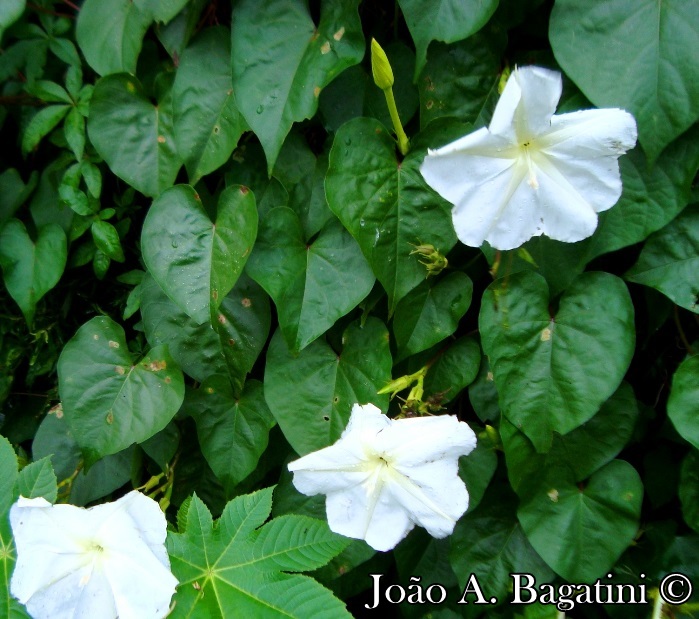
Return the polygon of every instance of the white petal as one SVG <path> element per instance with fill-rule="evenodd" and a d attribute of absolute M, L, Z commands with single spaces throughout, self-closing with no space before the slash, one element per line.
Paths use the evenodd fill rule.
<path fill-rule="evenodd" d="M 413 521 L 422 526 L 434 537 L 441 538 L 451 534 L 457 521 L 467 509 L 469 497 L 464 483 L 458 476 L 458 461 L 454 459 L 444 459 L 415 466 L 397 465 L 391 478 L 392 483 L 387 484 L 389 492 L 406 510 Z"/>
<path fill-rule="evenodd" d="M 562 92 L 562 81 L 560 73 L 539 67 L 528 66 L 515 69 L 510 76 L 495 109 L 489 128 L 493 135 L 505 137 L 514 142 L 523 143 L 547 131 Z"/>
<path fill-rule="evenodd" d="M 380 434 L 377 446 L 392 465 L 417 465 L 435 460 L 450 459 L 455 463 L 461 455 L 468 455 L 476 446 L 476 436 L 467 424 L 458 420 L 455 415 L 440 415 L 434 416 L 402 419 L 394 421 L 390 428 Z"/>

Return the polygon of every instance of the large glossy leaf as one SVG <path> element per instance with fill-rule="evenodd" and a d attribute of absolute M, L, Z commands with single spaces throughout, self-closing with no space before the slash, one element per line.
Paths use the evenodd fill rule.
<path fill-rule="evenodd" d="M 635 338 L 633 306 L 623 281 L 607 273 L 584 273 L 571 284 L 560 300 L 558 311 L 551 311 L 548 288 L 544 279 L 533 272 L 523 272 L 493 282 L 484 293 L 479 322 L 484 351 L 489 356 L 503 414 L 530 438 L 538 451 L 547 451 L 551 444 L 553 431 L 564 435 L 591 418 L 618 387 L 631 361 Z"/>
<path fill-rule="evenodd" d="M 466 274 L 454 272 L 435 282 L 428 280 L 409 293 L 397 306 L 393 321 L 393 330 L 398 348 L 396 357 L 397 361 L 427 349 L 455 332 L 459 322 L 470 306 L 473 284 Z"/>
<path fill-rule="evenodd" d="M 166 90 L 156 106 L 147 98 L 138 79 L 123 72 L 100 79 L 95 86 L 90 105 L 88 124 L 89 137 L 96 150 L 106 161 L 113 173 L 142 193 L 150 197 L 155 197 L 173 184 L 181 165 L 175 146 L 170 89 Z"/>
<path fill-rule="evenodd" d="M 67 257 L 67 241 L 63 230 L 56 224 L 48 224 L 41 227 L 35 243 L 31 240 L 23 223 L 13 218 L 0 231 L 0 260 L 5 284 L 10 295 L 18 304 L 27 322 L 31 326 L 38 301 L 57 284 L 65 268 Z"/>
<path fill-rule="evenodd" d="M 661 229 L 677 216 L 689 202 L 691 186 L 699 165 L 699 127 L 695 127 L 671 144 L 660 156 L 653 166 L 649 167 L 642 153 L 638 147 L 619 159 L 623 189 L 619 202 L 613 208 L 600 214 L 598 227 L 594 235 L 582 244 L 588 244 L 587 261 L 599 255 L 631 245 L 646 239 L 650 234 Z"/>
<path fill-rule="evenodd" d="M 174 601 L 173 619 L 202 616 L 229 619 L 242 616 L 255 617 L 285 617 L 303 619 L 314 617 L 332 619 L 350 617 L 343 605 L 332 593 L 310 577 L 287 573 L 318 568 L 342 551 L 349 541 L 330 531 L 324 521 L 293 515 L 278 517 L 263 525 L 271 510 L 272 488 L 236 498 L 227 504 L 215 527 L 209 511 L 195 494 L 187 510 L 184 531 L 168 534 L 167 546 L 173 572 L 180 583 Z"/>
<path fill-rule="evenodd" d="M 328 446 L 337 440 L 348 423 L 352 406 L 356 403 L 364 404 L 371 402 L 385 411 L 388 405 L 388 396 L 376 394 L 390 379 L 391 361 L 388 332 L 380 320 L 370 317 L 363 326 L 357 323 L 351 324 L 343 334 L 343 350 L 337 353 L 325 341 L 317 340 L 296 355 L 290 351 L 279 330 L 270 342 L 265 373 L 265 399 L 291 446 L 301 455 Z"/>
<path fill-rule="evenodd" d="M 675 303 L 695 313 L 699 313 L 699 205 L 692 205 L 662 230 L 650 237 L 645 244 L 637 262 L 625 275 L 627 280 L 653 287 L 663 293 Z"/>
<path fill-rule="evenodd" d="M 667 405 L 668 415 L 680 435 L 697 449 L 699 449 L 699 425 L 697 421 L 699 413 L 699 354 L 684 360 L 676 370 L 672 380 L 672 386 Z"/>
<path fill-rule="evenodd" d="M 241 391 L 247 374 L 252 368 L 266 342 L 270 327 L 270 309 L 269 298 L 256 283 L 243 274 L 232 290 L 223 300 L 219 308 L 216 320 L 198 325 L 168 297 L 150 276 L 146 276 L 142 284 L 141 309 L 146 335 L 151 345 L 167 344 L 172 357 L 187 374 L 200 382 L 213 375 L 228 376 L 237 394 Z"/>
<path fill-rule="evenodd" d="M 479 30 L 488 20 L 498 6 L 498 0 L 437 0 L 436 2 L 426 3 L 419 0 L 398 0 L 416 48 L 416 63 L 414 76 L 416 80 L 426 62 L 427 50 L 431 41 L 437 40 L 447 43 L 451 43 L 465 39 Z"/>
<path fill-rule="evenodd" d="M 279 207 L 270 211 L 261 223 L 258 238 L 247 267 L 248 272 L 272 297 L 276 305 L 281 329 L 290 348 L 296 351 L 301 350 L 331 327 L 335 321 L 356 307 L 372 289 L 374 277 L 356 242 L 335 218 L 328 222 L 313 240 L 307 243 L 299 218 L 294 211 L 286 207 Z"/>
<path fill-rule="evenodd" d="M 45 457 L 25 466 L 20 472 L 18 478 L 18 491 L 20 495 L 26 498 L 34 498 L 41 497 L 47 500 L 51 503 L 55 503 L 57 496 L 57 479 L 52 467 L 50 457 Z"/>
<path fill-rule="evenodd" d="M 154 201 L 143 224 L 142 237 L 143 257 L 149 271 L 158 284 L 175 303 L 198 324 L 215 320 L 223 298 L 230 292 L 242 271 L 252 248 L 257 232 L 257 214 L 254 195 L 244 186 L 232 186 L 223 191 L 219 198 L 215 223 L 211 220 L 196 191 L 189 185 L 178 185 L 165 192 Z"/>
<path fill-rule="evenodd" d="M 184 386 L 182 373 L 170 356 L 166 346 L 155 347 L 139 361 L 135 361 L 128 350 L 123 329 L 108 317 L 96 317 L 83 325 L 65 346 L 58 361 L 59 391 L 63 405 L 63 411 L 75 439 L 80 446 L 89 465 L 102 457 L 119 452 L 135 442 L 142 442 L 166 426 L 180 407 L 184 396 Z"/>
<path fill-rule="evenodd" d="M 436 44 L 431 47 L 429 57 L 418 81 L 420 97 L 420 123 L 423 128 L 431 121 L 440 117 L 453 116 L 470 123 L 474 124 L 482 114 L 487 101 L 497 94 L 497 89 L 501 67 L 501 59 L 506 43 L 506 36 L 480 33 L 453 45 Z"/>
<path fill-rule="evenodd" d="M 237 108 L 231 82 L 232 77 L 230 59 L 230 33 L 226 27 L 205 29 L 187 48 L 182 54 L 173 86 L 172 99 L 174 119 L 174 133 L 178 151 L 187 168 L 190 184 L 194 185 L 203 176 L 215 170 L 228 160 L 246 126 Z"/>
<path fill-rule="evenodd" d="M 551 469 L 566 468 L 570 470 L 574 483 L 582 482 L 617 456 L 630 440 L 639 416 L 639 410 L 632 388 L 624 381 L 617 391 L 607 400 L 593 417 L 582 425 L 563 436 L 555 434 L 551 449 L 547 454 L 537 454 L 531 442 L 506 419 L 501 420 L 499 429 L 508 467 L 508 476 L 512 487 L 522 498 L 539 483 L 541 476 Z"/>
<path fill-rule="evenodd" d="M 427 186 L 419 171 L 428 143 L 432 146 L 442 145 L 446 140 L 439 130 L 428 128 L 422 136 L 414 141 L 413 148 L 403 161 L 399 161 L 394 140 L 382 124 L 370 118 L 357 118 L 346 123 L 338 131 L 333 142 L 326 181 L 326 190 L 329 206 L 357 241 L 378 279 L 389 294 L 389 305 L 391 313 L 403 297 L 425 279 L 426 271 L 415 255 L 410 255 L 414 245 L 431 244 L 445 255 L 457 242 L 451 220 L 451 205 L 436 194 Z"/>
<path fill-rule="evenodd" d="M 76 30 L 77 41 L 89 65 L 100 75 L 123 72 L 135 73 L 137 60 L 141 49 L 143 38 L 151 22 L 151 18 L 140 11 L 136 3 L 131 0 L 85 0 L 79 12 Z"/>
<path fill-rule="evenodd" d="M 593 474 L 588 483 L 583 485 L 576 484 L 567 468 L 552 469 L 547 476 L 541 478 L 538 489 L 521 502 L 517 513 L 520 523 L 533 547 L 556 573 L 572 582 L 591 582 L 607 573 L 635 536 L 638 529 L 643 487 L 640 477 L 631 465 L 621 460 L 614 460 Z"/>
<path fill-rule="evenodd" d="M 232 52 L 233 84 L 240 111 L 263 145 L 267 157 L 268 171 L 271 172 L 282 144 L 293 123 L 313 116 L 317 109 L 320 92 L 332 79 L 346 68 L 359 62 L 364 55 L 364 40 L 357 10 L 358 0 L 322 0 L 320 20 L 316 27 L 304 0 L 268 0 L 262 3 L 255 0 L 238 0 L 233 11 L 232 34 Z"/>
<path fill-rule="evenodd" d="M 653 0 L 592 0 L 582 3 L 575 0 L 557 0 L 551 15 L 549 34 L 554 53 L 558 62 L 588 98 L 599 107 L 621 107 L 633 113 L 637 120 L 640 141 L 651 159 L 655 159 L 665 146 L 683 132 L 699 118 L 699 65 L 686 60 L 699 56 L 699 24 L 696 18 L 696 3 L 692 0 L 675 0 L 668 2 Z"/>
<path fill-rule="evenodd" d="M 486 596 L 504 599 L 512 582 L 510 573 L 530 573 L 535 575 L 539 583 L 551 581 L 553 574 L 528 541 L 516 517 L 516 496 L 503 484 L 492 486 L 486 493 L 478 509 L 469 513 L 458 522 L 451 537 L 450 560 L 460 584 L 465 585 L 471 573 L 476 573 L 479 585 Z M 466 599 L 473 600 L 473 595 Z"/>
<path fill-rule="evenodd" d="M 269 431 L 276 423 L 264 399 L 262 383 L 252 380 L 248 381 L 242 394 L 236 397 L 227 381 L 220 377 L 214 377 L 203 382 L 200 388 L 188 394 L 185 404 L 185 410 L 195 419 L 201 450 L 216 476 L 223 482 L 225 488 L 230 490 L 254 470 L 261 455 L 267 447 Z"/>

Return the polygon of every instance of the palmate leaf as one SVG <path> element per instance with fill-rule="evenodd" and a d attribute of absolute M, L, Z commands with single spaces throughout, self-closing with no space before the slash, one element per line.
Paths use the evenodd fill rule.
<path fill-rule="evenodd" d="M 220 519 L 215 523 L 203 502 L 195 494 L 187 508 L 185 531 L 178 533 L 169 533 L 167 543 L 172 569 L 179 582 L 172 619 L 184 617 L 268 617 L 329 618 L 350 617 L 343 605 L 332 593 L 310 577 L 286 573 L 317 569 L 344 550 L 349 541 L 331 532 L 325 522 L 303 516 L 292 515 L 278 517 L 261 527 L 271 512 L 273 488 L 268 488 L 249 495 L 237 497 L 227 504 Z"/>

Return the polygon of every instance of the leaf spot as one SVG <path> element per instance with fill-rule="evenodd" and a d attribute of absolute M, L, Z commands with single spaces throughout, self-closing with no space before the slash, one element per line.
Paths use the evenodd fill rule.
<path fill-rule="evenodd" d="M 330 417 L 326 415 L 324 415 L 323 418 L 323 420 L 327 422 L 328 421 L 330 421 Z"/>
<path fill-rule="evenodd" d="M 242 303 L 243 307 L 247 308 L 251 307 L 252 303 L 250 299 L 248 298 L 244 298 L 241 301 L 241 305 Z"/>
<path fill-rule="evenodd" d="M 120 366 L 116 365 L 118 366 L 115 366 L 115 372 L 119 375 L 123 375 L 125 374 L 125 370 L 124 367 Z"/>
<path fill-rule="evenodd" d="M 147 364 L 147 369 L 151 371 L 157 372 L 166 369 L 167 365 L 165 360 L 154 360 Z"/>
<path fill-rule="evenodd" d="M 135 93 L 136 92 L 136 88 L 134 84 L 131 82 L 126 82 L 126 87 L 127 91 L 131 93 Z"/>
<path fill-rule="evenodd" d="M 217 317 L 218 322 L 223 325 L 224 323 L 225 325 L 227 321 L 225 316 L 224 315 L 220 313 Z"/>
<path fill-rule="evenodd" d="M 494 376 L 492 372 L 493 371 L 488 371 L 487 375 L 486 376 L 486 380 L 491 382 L 494 380 Z"/>
<path fill-rule="evenodd" d="M 114 419 L 113 412 L 110 410 L 107 415 L 106 418 L 106 423 L 110 425 L 112 424 Z"/>
<path fill-rule="evenodd" d="M 206 391 L 208 394 L 212 394 L 216 391 L 211 387 L 207 387 L 206 390 Z"/>
<path fill-rule="evenodd" d="M 246 195 L 249 193 L 250 189 L 246 186 L 241 186 L 239 190 L 242 195 Z"/>
<path fill-rule="evenodd" d="M 216 134 L 218 134 L 220 131 L 220 127 L 218 125 L 214 125 L 213 129 L 213 133 Z"/>
<path fill-rule="evenodd" d="M 541 342 L 549 341 L 551 338 L 551 329 L 547 327 L 542 330 L 540 337 Z"/>
<path fill-rule="evenodd" d="M 163 144 L 166 142 L 166 138 L 164 136 L 160 135 L 157 139 L 158 143 Z"/>
<path fill-rule="evenodd" d="M 118 342 L 110 340 L 108 344 L 110 348 L 118 349 L 120 346 L 120 344 Z"/>
<path fill-rule="evenodd" d="M 164 380 L 164 381 L 166 384 L 170 384 L 171 382 L 171 378 L 170 376 L 166 376 Z"/>
<path fill-rule="evenodd" d="M 434 101 L 430 99 L 431 100 L 426 101 L 425 106 L 426 109 L 429 110 L 433 107 L 434 103 Z"/>
<path fill-rule="evenodd" d="M 214 289 L 211 294 L 213 299 L 216 300 L 218 299 L 218 291 Z"/>
<path fill-rule="evenodd" d="M 334 40 L 339 42 L 342 38 L 344 36 L 345 30 L 344 26 L 342 26 L 338 31 L 334 33 L 333 38 Z"/>
<path fill-rule="evenodd" d="M 99 340 L 99 335 L 97 334 L 93 334 L 93 339 L 95 340 Z"/>
<path fill-rule="evenodd" d="M 322 55 L 324 55 L 330 52 L 331 48 L 330 43 L 331 42 L 327 41 L 321 46 L 320 50 Z"/>
<path fill-rule="evenodd" d="M 228 343 L 230 346 L 234 346 L 235 344 L 235 340 L 232 338 L 231 337 L 228 341 Z"/>
<path fill-rule="evenodd" d="M 321 92 L 321 88 L 317 86 L 315 87 L 314 88 L 313 93 L 315 98 L 318 98 Z"/>
<path fill-rule="evenodd" d="M 552 502 L 557 503 L 559 498 L 559 493 L 557 489 L 552 489 L 547 492 L 547 495 Z"/>

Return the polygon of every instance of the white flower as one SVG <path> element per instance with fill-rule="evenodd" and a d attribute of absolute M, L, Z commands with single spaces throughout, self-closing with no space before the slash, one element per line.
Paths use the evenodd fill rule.
<path fill-rule="evenodd" d="M 466 245 L 478 247 L 486 240 L 495 248 L 505 250 L 517 247 L 532 237 L 544 234 L 559 241 L 576 242 L 592 235 L 597 225 L 597 213 L 611 208 L 619 199 L 622 188 L 617 158 L 636 144 L 637 131 L 634 117 L 621 109 L 598 109 L 553 115 L 561 94 L 562 82 L 560 73 L 537 67 L 523 67 L 513 71 L 499 100 L 488 128 L 482 128 L 437 150 L 430 150 L 421 167 L 422 174 L 428 184 L 453 205 L 452 218 L 458 238 Z"/>
<path fill-rule="evenodd" d="M 442 538 L 452 533 L 455 524 L 468 507 L 468 495 L 465 485 L 458 475 L 458 457 L 469 453 L 475 448 L 476 438 L 469 426 L 450 415 L 392 420 L 370 403 L 364 406 L 354 405 L 349 423 L 338 441 L 333 445 L 307 455 L 289 464 L 287 468 L 294 473 L 293 484 L 305 495 L 325 494 L 328 523 L 333 531 L 352 538 L 363 539 L 376 550 L 391 550 L 417 523 L 435 537 Z"/>
<path fill-rule="evenodd" d="M 169 560 L 164 544 L 166 533 L 166 520 L 157 503 L 139 492 L 133 491 L 117 501 L 85 509 L 63 504 L 52 505 L 42 498 L 32 499 L 21 498 L 11 507 L 10 520 L 18 555 L 11 583 L 11 594 L 24 604 L 33 619 L 158 619 L 166 615 L 177 583 L 169 568 Z"/>

